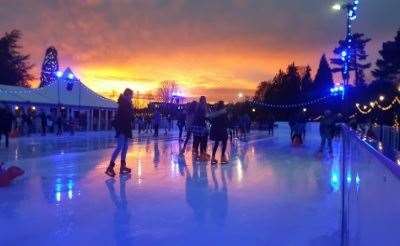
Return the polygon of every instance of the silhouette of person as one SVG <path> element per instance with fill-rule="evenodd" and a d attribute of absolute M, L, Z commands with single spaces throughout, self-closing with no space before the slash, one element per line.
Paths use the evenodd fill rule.
<path fill-rule="evenodd" d="M 158 167 L 160 160 L 160 152 L 158 142 L 156 139 L 154 142 L 154 155 L 153 162 L 155 167 Z"/>
<path fill-rule="evenodd" d="M 115 180 L 111 178 L 106 181 L 106 185 L 109 192 L 110 198 L 112 202 L 113 202 L 115 206 L 114 219 L 114 234 L 116 242 L 116 245 L 133 245 L 133 236 L 131 236 L 131 230 L 129 229 L 130 223 L 131 215 L 128 208 L 128 204 L 126 196 L 126 182 L 131 179 L 131 175 L 127 175 L 125 176 L 121 176 L 119 184 L 119 198 L 115 190 Z"/>
<path fill-rule="evenodd" d="M 186 200 L 188 204 L 193 210 L 196 221 L 200 224 L 204 224 L 207 213 L 208 207 L 208 197 L 209 193 L 208 188 L 208 183 L 206 165 L 200 165 L 194 162 L 193 167 L 192 175 L 187 168 L 186 173 Z"/>
<path fill-rule="evenodd" d="M 209 204 L 210 210 L 210 217 L 217 225 L 222 226 L 224 225 L 227 216 L 228 208 L 228 190 L 226 178 L 226 168 L 221 166 L 220 173 L 220 177 L 222 186 L 220 188 L 217 178 L 216 174 L 217 166 L 211 166 L 211 170 L 212 178 L 214 185 L 214 189 L 210 193 L 210 200 Z"/>

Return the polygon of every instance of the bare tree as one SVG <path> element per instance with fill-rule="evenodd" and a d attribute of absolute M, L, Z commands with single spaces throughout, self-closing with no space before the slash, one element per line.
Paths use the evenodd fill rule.
<path fill-rule="evenodd" d="M 175 93 L 178 91 L 178 85 L 176 81 L 172 80 L 165 80 L 160 83 L 160 87 L 158 90 L 158 96 L 163 102 L 168 103 L 172 101 L 173 95 Z"/>

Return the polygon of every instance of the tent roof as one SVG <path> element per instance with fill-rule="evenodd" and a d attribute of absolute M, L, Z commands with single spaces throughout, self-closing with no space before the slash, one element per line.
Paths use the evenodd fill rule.
<path fill-rule="evenodd" d="M 117 103 L 99 95 L 87 87 L 78 79 L 74 76 L 72 80 L 68 78 L 68 74 L 73 74 L 68 67 L 63 77 L 57 80 L 58 81 L 47 86 L 34 89 L 13 86 L 1 85 L 0 83 L 0 101 L 14 103 L 46 104 L 53 105 L 57 105 L 59 104 L 69 106 L 96 107 L 99 108 L 117 108 Z"/>

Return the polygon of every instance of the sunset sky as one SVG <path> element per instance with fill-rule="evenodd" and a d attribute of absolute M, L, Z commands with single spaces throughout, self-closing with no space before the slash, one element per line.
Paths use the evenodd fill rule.
<path fill-rule="evenodd" d="M 33 72 L 38 78 L 45 49 L 52 44 L 58 49 L 61 68 L 70 67 L 83 82 L 96 91 L 102 93 L 114 90 L 119 91 L 126 87 L 141 91 L 154 90 L 162 80 L 178 80 L 185 93 L 192 96 L 207 95 L 212 100 L 219 98 L 230 100 L 235 97 L 239 91 L 251 96 L 259 81 L 270 79 L 278 69 L 285 68 L 288 63 L 294 62 L 300 65 L 312 65 L 314 74 L 322 52 L 331 57 L 331 51 L 338 39 L 343 38 L 345 25 L 343 13 L 334 13 L 330 7 L 336 1 L 326 0 L 0 0 L 0 29 L 2 33 L 16 29 L 23 31 L 23 52 L 31 55 L 31 60 L 36 66 Z M 396 32 L 400 26 L 400 0 L 360 0 L 360 8 L 359 17 L 354 26 L 355 31 L 362 32 L 373 39 L 368 48 L 370 61 L 374 62 L 382 42 L 393 39 Z"/>

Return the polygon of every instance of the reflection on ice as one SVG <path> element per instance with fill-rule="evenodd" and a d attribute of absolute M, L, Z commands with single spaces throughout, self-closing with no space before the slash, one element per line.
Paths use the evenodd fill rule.
<path fill-rule="evenodd" d="M 173 139 L 169 141 L 146 139 L 139 143 L 135 142 L 129 149 L 127 163 L 133 170 L 132 176 L 118 176 L 114 179 L 107 180 L 104 171 L 109 159 L 112 148 L 99 149 L 101 141 L 90 140 L 83 146 L 81 138 L 67 144 L 73 149 L 87 147 L 86 152 L 80 151 L 72 153 L 68 151 L 61 155 L 66 145 L 53 143 L 53 150 L 47 144 L 48 154 L 52 151 L 58 154 L 28 159 L 25 151 L 23 166 L 28 172 L 26 178 L 15 183 L 13 188 L 0 191 L 0 212 L 9 216 L 0 216 L 0 230 L 6 235 L 0 238 L 0 245 L 12 245 L 16 238 L 25 238 L 30 245 L 70 244 L 138 245 L 212 245 L 218 242 L 233 245 L 255 245 L 260 244 L 269 245 L 309 245 L 312 238 L 336 231 L 338 218 L 337 209 L 340 186 L 340 169 L 338 158 L 325 162 L 315 157 L 314 153 L 318 149 L 319 139 L 308 136 L 305 148 L 292 148 L 287 135 L 280 133 L 279 137 L 266 137 L 260 132 L 249 136 L 249 142 L 236 141 L 227 148 L 230 164 L 213 166 L 207 163 L 193 161 L 189 150 L 183 158 L 178 155 L 179 143 Z M 28 223 L 32 226 L 30 232 L 17 230 Z M 359 180 L 358 174 L 351 174 L 351 180 Z M 281 237 L 286 231 L 291 231 L 291 237 Z M 37 146 L 35 151 L 40 151 L 44 146 Z"/>

